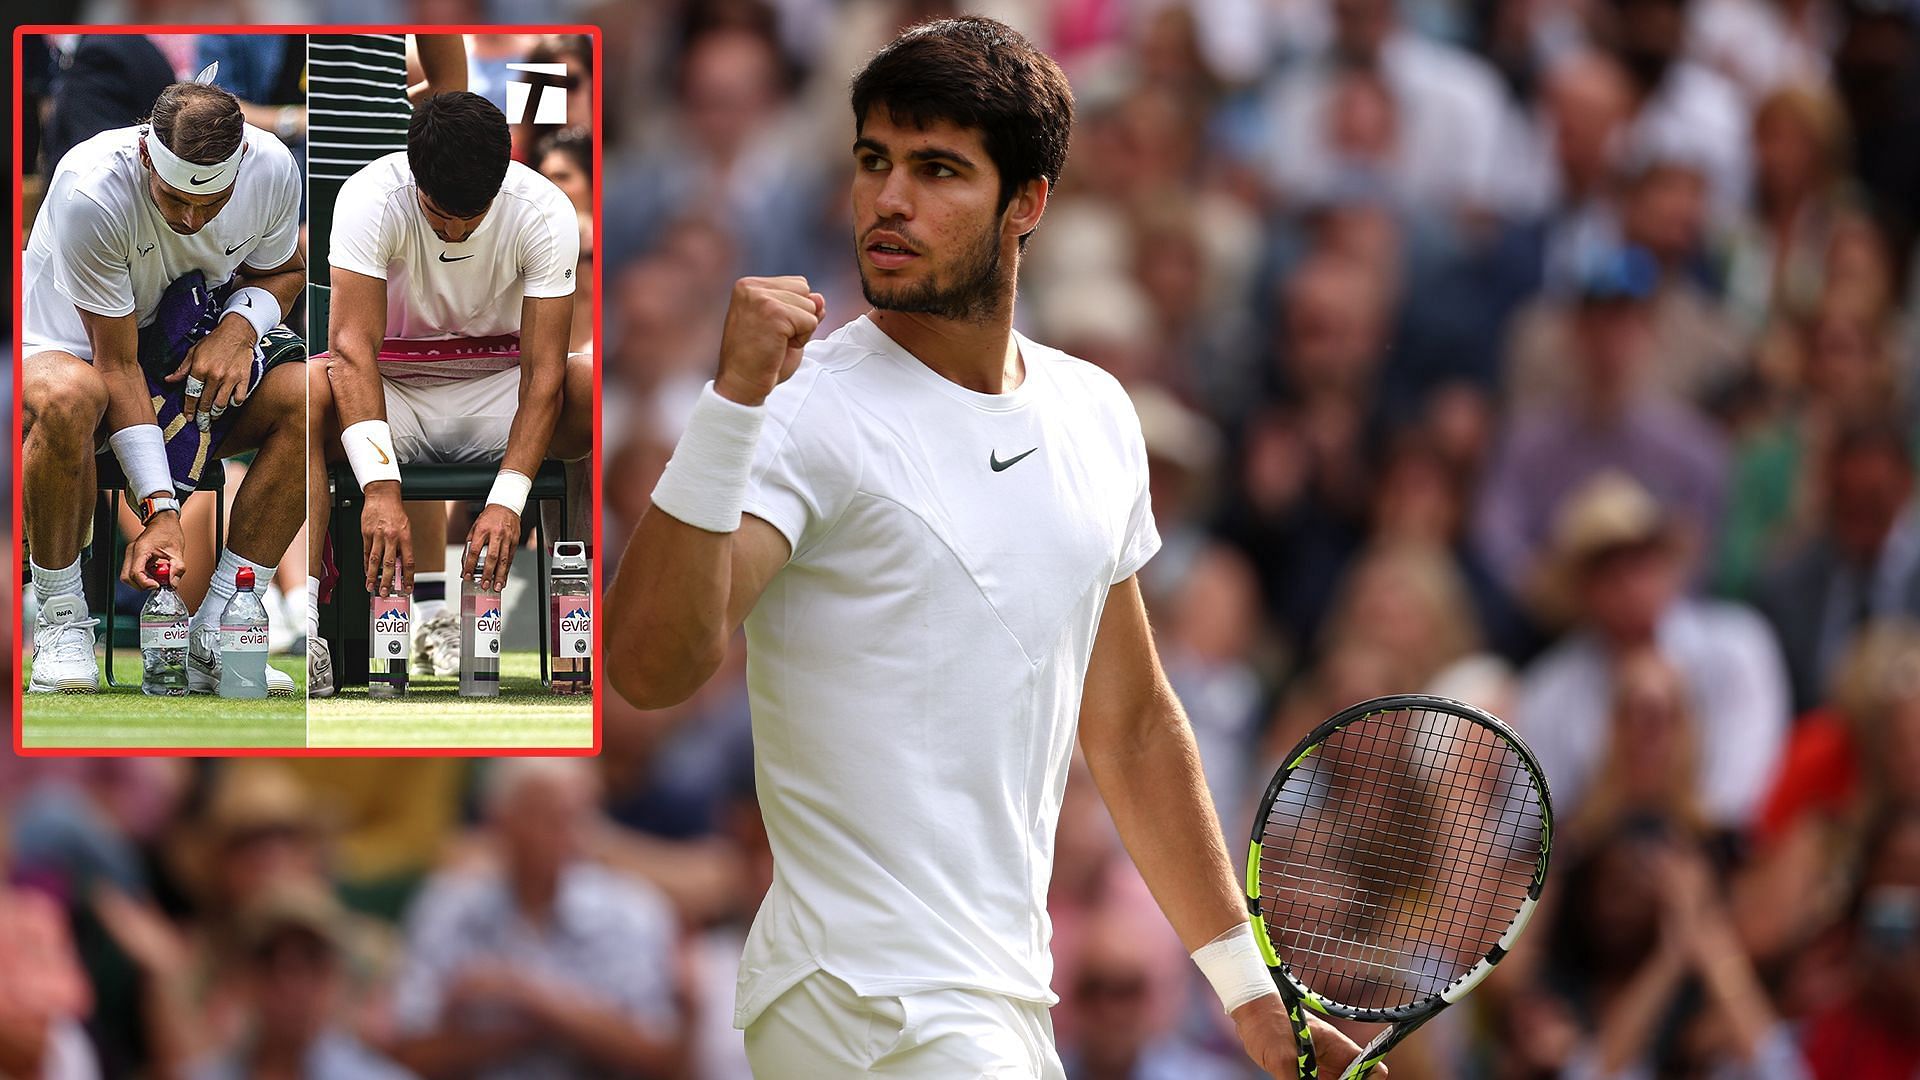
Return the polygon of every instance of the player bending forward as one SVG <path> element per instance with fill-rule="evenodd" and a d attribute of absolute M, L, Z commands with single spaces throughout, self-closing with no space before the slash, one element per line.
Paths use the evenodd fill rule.
<path fill-rule="evenodd" d="M 102 132 L 66 153 L 54 170 L 23 261 L 23 500 L 33 588 L 39 605 L 30 691 L 92 693 L 100 687 L 92 620 L 82 594 L 80 551 L 87 544 L 96 490 L 95 454 L 110 446 L 127 479 L 144 527 L 127 548 L 120 579 L 135 588 L 154 589 L 156 564 L 165 559 L 179 580 L 185 547 L 178 502 L 223 458 L 250 450 L 258 452 L 233 501 L 228 541 L 190 628 L 189 691 L 214 693 L 220 678 L 219 619 L 244 566 L 264 585 L 300 527 L 307 412 L 300 374 L 305 346 L 279 323 L 305 284 L 298 244 L 300 179 L 291 155 L 272 134 L 245 124 L 236 98 L 216 86 L 194 81 L 167 87 L 144 124 Z M 268 666 L 268 693 L 291 695 L 292 678 Z"/>
<path fill-rule="evenodd" d="M 433 96 L 414 110 L 404 151 L 381 157 L 344 182 L 335 206 L 329 256 L 332 273 L 329 354 L 309 375 L 310 449 L 308 495 L 310 561 L 319 568 L 330 509 L 325 463 L 345 457 L 364 493 L 365 588 L 383 595 L 412 590 L 415 565 L 413 536 L 401 502 L 399 465 L 415 461 L 500 462 L 499 473 L 466 541 L 461 574 L 497 589 L 505 586 L 532 477 L 545 458 L 584 459 L 592 450 L 592 364 L 587 354 L 568 354 L 580 227 L 571 203 L 553 182 L 510 158 L 510 134 L 504 115 L 484 98 L 464 91 Z M 335 691 L 330 652 L 317 627 L 318 580 L 309 581 L 309 693 L 324 698 Z M 445 538 L 434 537 L 421 557 L 441 566 Z"/>
<path fill-rule="evenodd" d="M 858 267 L 871 312 L 812 344 L 825 302 L 802 278 L 742 279 L 732 293 L 716 380 L 706 388 L 613 583 L 608 664 L 615 688 L 641 708 L 682 701 L 717 670 L 735 627 L 746 625 L 758 792 L 775 858 L 774 881 L 745 946 L 735 1016 L 759 1076 L 1061 1077 L 1051 1033 L 1048 892 L 1057 820 L 1076 734 L 1121 836 L 1163 910 L 1221 996 L 1248 1051 L 1264 1069 L 1291 1077 L 1297 1059 L 1288 1020 L 1255 945 L 1186 720 L 1159 666 L 1134 574 L 1158 549 L 1140 426 L 1122 387 L 1104 371 L 1012 332 L 1016 265 L 1065 163 L 1073 103 L 1061 70 L 1009 27 L 967 17 L 915 26 L 881 51 L 855 80 L 852 202 Z M 1322 1060 L 1337 1071 L 1356 1048 L 1316 1020 Z"/>

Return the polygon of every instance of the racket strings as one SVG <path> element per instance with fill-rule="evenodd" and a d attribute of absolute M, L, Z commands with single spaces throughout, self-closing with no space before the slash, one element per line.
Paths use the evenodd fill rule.
<path fill-rule="evenodd" d="M 1518 752 L 1492 729 L 1446 712 L 1401 710 L 1370 715 L 1336 730 L 1291 774 L 1262 823 L 1261 904 L 1275 948 L 1300 980 L 1323 997 L 1354 1008 L 1383 1009 L 1409 1005 L 1436 994 L 1471 967 L 1502 937 L 1529 891 L 1541 839 L 1541 802 Z"/>

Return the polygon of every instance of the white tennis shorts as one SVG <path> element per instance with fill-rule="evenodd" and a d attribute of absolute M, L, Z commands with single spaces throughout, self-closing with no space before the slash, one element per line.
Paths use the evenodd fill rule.
<path fill-rule="evenodd" d="M 498 462 L 504 455 L 512 422 L 518 408 L 520 371 L 517 367 L 477 377 L 434 385 L 421 385 L 382 378 L 387 418 L 399 463 L 429 463 Z"/>
<path fill-rule="evenodd" d="M 917 1080 L 1065 1080 L 1046 1005 L 978 991 L 950 989 L 895 996 L 860 997 L 846 982 L 817 969 L 774 1001 L 746 1029 L 746 1051 L 755 1076 L 764 1080 L 826 1080 L 859 1075 Z"/>

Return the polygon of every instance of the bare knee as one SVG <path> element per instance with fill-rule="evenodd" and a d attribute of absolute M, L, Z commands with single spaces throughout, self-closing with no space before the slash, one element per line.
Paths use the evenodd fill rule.
<path fill-rule="evenodd" d="M 24 429 L 30 433 L 78 441 L 89 439 L 98 427 L 106 411 L 108 397 L 106 385 L 92 365 L 66 354 L 40 354 L 28 359 L 23 373 L 22 396 Z"/>

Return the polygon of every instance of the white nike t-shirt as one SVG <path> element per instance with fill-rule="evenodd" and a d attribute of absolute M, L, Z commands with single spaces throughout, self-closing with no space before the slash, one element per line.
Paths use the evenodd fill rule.
<path fill-rule="evenodd" d="M 231 198 L 211 221 L 193 235 L 175 234 L 155 206 L 148 185 L 150 174 L 139 158 L 139 126 L 108 130 L 73 147 L 56 165 L 23 258 L 23 342 L 27 353 L 59 348 L 86 360 L 94 359 L 79 309 L 112 318 L 136 313 L 139 325 L 148 325 L 167 287 L 194 268 L 202 271 L 210 288 L 225 284 L 242 265 L 257 270 L 275 269 L 293 256 L 298 240 L 301 179 L 291 153 L 271 134 L 248 125 L 243 133 L 247 147 Z"/>
<path fill-rule="evenodd" d="M 1118 382 L 1093 365 L 1018 337 L 1027 377 L 1009 394 L 979 395 L 940 377 L 864 317 L 808 347 L 797 373 L 770 396 L 745 509 L 780 529 L 794 549 L 746 621 L 757 790 L 775 858 L 773 885 L 753 925 L 742 964 L 735 1020 L 743 1028 L 796 981 L 820 967 L 870 996 L 961 986 L 1051 1004 L 1050 924 L 1045 909 L 1058 818 L 1094 636 L 1110 588 L 1136 572 L 1160 546 L 1148 499 L 1146 455 L 1137 417 Z"/>
<path fill-rule="evenodd" d="M 574 207 L 559 188 L 537 172 L 517 162 L 510 163 L 501 190 L 475 232 L 458 244 L 440 241 L 421 208 L 405 151 L 384 155 L 356 173 L 341 186 L 334 213 L 329 254 L 331 266 L 387 281 L 386 337 L 413 340 L 489 337 L 519 333 L 523 299 L 572 296 L 579 246 L 579 225 Z"/>

